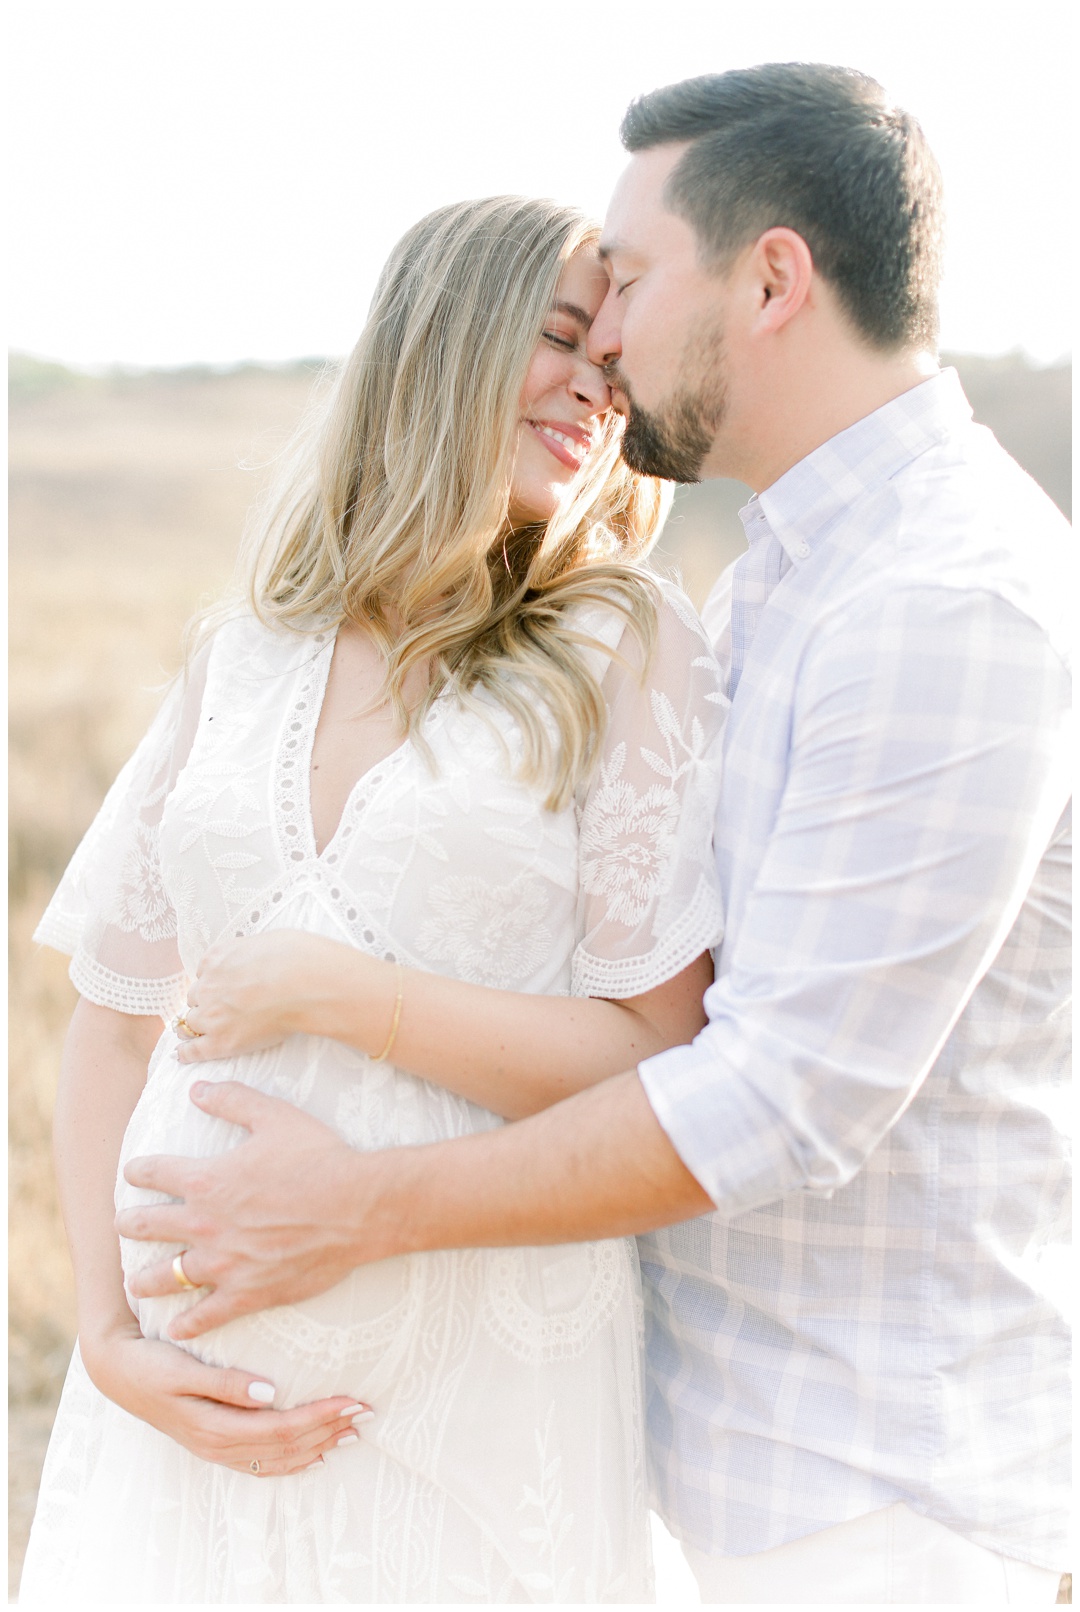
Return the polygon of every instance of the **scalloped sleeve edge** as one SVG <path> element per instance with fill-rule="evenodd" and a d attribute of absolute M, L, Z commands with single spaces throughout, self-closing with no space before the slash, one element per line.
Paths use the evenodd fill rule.
<path fill-rule="evenodd" d="M 158 1016 L 168 1022 L 184 1009 L 189 981 L 184 973 L 154 979 L 134 978 L 115 973 L 80 949 L 75 948 L 69 969 L 69 977 L 80 995 L 96 1005 L 134 1016 Z M 69 951 L 68 947 L 59 945 L 50 937 L 40 937 L 60 951 Z"/>
<path fill-rule="evenodd" d="M 715 886 L 702 874 L 693 898 L 676 923 L 668 927 L 656 946 L 646 953 L 620 959 L 597 957 L 579 946 L 573 957 L 571 995 L 619 1000 L 643 994 L 667 982 L 688 967 L 702 952 L 719 946 L 724 934 L 724 913 Z"/>

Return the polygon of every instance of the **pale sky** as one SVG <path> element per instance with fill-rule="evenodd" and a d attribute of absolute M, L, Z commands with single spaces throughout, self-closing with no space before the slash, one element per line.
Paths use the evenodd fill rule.
<path fill-rule="evenodd" d="M 1070 351 L 1071 86 L 1070 5 L 1053 0 L 799 0 L 765 6 L 683 0 L 572 6 L 503 0 L 181 0 L 13 0 L 8 9 L 13 168 L 10 346 L 80 365 L 218 363 L 344 353 L 357 338 L 380 265 L 397 237 L 423 213 L 449 200 L 511 191 L 570 200 L 599 215 L 625 159 L 616 130 L 632 96 L 683 77 L 771 60 L 819 59 L 871 72 L 922 123 L 944 171 L 950 224 L 941 345 L 956 351 L 999 353 L 1018 348 L 1046 363 Z"/>

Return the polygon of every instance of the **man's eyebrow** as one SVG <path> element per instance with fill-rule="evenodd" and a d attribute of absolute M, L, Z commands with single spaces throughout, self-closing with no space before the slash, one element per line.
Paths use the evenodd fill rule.
<path fill-rule="evenodd" d="M 597 247 L 597 254 L 601 261 L 605 262 L 612 256 L 618 253 L 624 253 L 626 248 L 623 242 L 615 238 L 608 240 L 601 240 Z"/>
<path fill-rule="evenodd" d="M 592 322 L 592 316 L 576 304 L 563 300 L 557 299 L 552 303 L 553 311 L 564 313 L 588 331 Z"/>

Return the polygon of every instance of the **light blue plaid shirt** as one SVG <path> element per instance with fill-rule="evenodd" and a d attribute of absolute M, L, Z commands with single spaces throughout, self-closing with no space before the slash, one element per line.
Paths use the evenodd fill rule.
<path fill-rule="evenodd" d="M 694 1043 L 647 1060 L 640 1073 L 656 1114 L 682 1158 L 719 1207 L 717 1213 L 641 1239 L 648 1322 L 651 1445 L 658 1505 L 676 1534 L 713 1555 L 757 1552 L 900 1500 L 988 1548 L 1055 1570 L 1067 1567 L 1067 1336 L 1058 1301 L 1066 1176 L 1062 1121 L 1069 1035 L 1067 627 L 1070 528 L 1049 501 L 972 418 L 954 371 L 942 372 L 818 448 L 742 511 L 751 550 L 723 578 L 706 613 L 733 688 L 716 836 L 729 925 L 706 1004 L 710 1022 Z"/>

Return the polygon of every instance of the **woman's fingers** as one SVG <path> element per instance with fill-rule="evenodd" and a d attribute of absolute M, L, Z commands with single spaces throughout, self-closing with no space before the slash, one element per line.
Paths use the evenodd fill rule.
<path fill-rule="evenodd" d="M 220 1045 L 220 1038 L 212 1033 L 201 1033 L 197 1036 L 181 1040 L 177 1046 L 175 1055 L 179 1064 L 195 1064 L 210 1061 L 228 1056 L 228 1050 Z"/>
<path fill-rule="evenodd" d="M 185 1355 L 188 1365 L 177 1391 L 202 1401 L 208 1401 L 230 1412 L 235 1407 L 245 1413 L 237 1418 L 230 1415 L 230 1426 L 246 1438 L 253 1435 L 265 1441 L 276 1441 L 303 1450 L 328 1439 L 332 1440 L 354 1429 L 354 1424 L 371 1420 L 375 1413 L 365 1401 L 345 1395 L 331 1396 L 283 1410 L 274 1410 L 275 1386 L 269 1380 L 238 1369 L 213 1367 Z"/>
<path fill-rule="evenodd" d="M 303 1451 L 356 1430 L 354 1424 L 372 1420 L 374 1412 L 362 1401 L 340 1397 L 317 1401 L 285 1411 L 268 1410 L 247 1418 L 244 1426 L 257 1438 L 269 1444 L 276 1441 L 280 1449 L 294 1453 Z"/>
<path fill-rule="evenodd" d="M 358 1443 L 363 1422 L 372 1419 L 374 1412 L 354 1401 L 343 1406 L 338 1399 L 298 1408 L 295 1412 L 266 1412 L 234 1411 L 223 1406 L 219 1417 L 193 1416 L 195 1438 L 207 1449 L 206 1457 L 239 1470 L 250 1469 L 251 1461 L 259 1461 L 260 1474 L 272 1475 L 299 1470 L 332 1451 Z M 326 1415 L 326 1405 L 337 1406 L 336 1412 Z"/>
<path fill-rule="evenodd" d="M 341 1398 L 316 1403 L 284 1412 L 235 1407 L 221 1402 L 189 1397 L 177 1407 L 186 1425 L 182 1441 L 200 1457 L 241 1470 L 257 1459 L 261 1472 L 268 1474 L 298 1470 L 333 1450 L 357 1442 L 364 1422 L 374 1417 L 369 1407 Z"/>
<path fill-rule="evenodd" d="M 221 1368 L 209 1366 L 189 1356 L 191 1368 L 182 1386 L 182 1391 L 191 1395 L 247 1410 L 272 1407 L 276 1396 L 275 1384 L 267 1379 L 235 1368 Z M 336 1400 L 326 1402 L 328 1414 L 340 1403 Z"/>
<path fill-rule="evenodd" d="M 239 1470 L 251 1470 L 251 1463 L 258 1460 L 260 1473 L 274 1474 L 299 1471 L 335 1449 L 348 1447 L 375 1413 L 361 1398 L 338 1394 L 285 1410 L 274 1410 L 275 1385 L 268 1379 L 242 1369 L 211 1367 L 172 1345 L 125 1332 L 98 1343 L 89 1336 L 85 1340 L 85 1355 L 96 1383 L 129 1412 L 150 1423 L 202 1459 Z"/>
<path fill-rule="evenodd" d="M 280 1454 L 269 1453 L 246 1458 L 246 1452 L 237 1460 L 226 1463 L 238 1470 L 247 1471 L 261 1477 L 280 1476 L 304 1471 L 324 1464 L 325 1457 L 360 1442 L 360 1433 L 350 1426 L 335 1430 L 323 1438 L 286 1447 Z M 258 1473 L 253 1473 L 252 1460 L 258 1460 Z"/>
<path fill-rule="evenodd" d="M 365 1401 L 342 1394 L 323 1398 L 284 1410 L 273 1410 L 276 1387 L 267 1379 L 241 1369 L 210 1366 L 183 1351 L 174 1351 L 179 1358 L 176 1391 L 229 1407 L 235 1406 L 246 1411 L 258 1408 L 267 1414 L 258 1418 L 260 1428 L 274 1429 L 281 1438 L 299 1439 L 326 1425 L 341 1425 L 341 1430 L 355 1418 L 371 1419 L 373 1411 Z"/>

